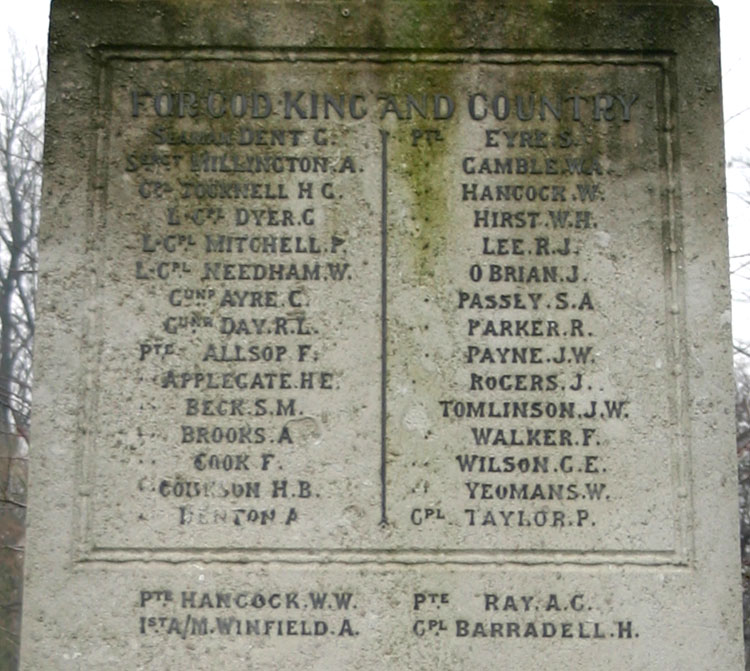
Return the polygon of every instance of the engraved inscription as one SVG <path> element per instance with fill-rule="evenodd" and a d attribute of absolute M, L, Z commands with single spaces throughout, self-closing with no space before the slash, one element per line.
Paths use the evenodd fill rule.
<path fill-rule="evenodd" d="M 104 224 L 91 235 L 100 303 L 95 329 L 97 366 L 123 383 L 99 391 L 99 421 L 85 455 L 88 551 L 286 550 L 300 553 L 405 551 L 429 560 L 430 552 L 492 556 L 529 551 L 679 554 L 681 448 L 671 433 L 680 400 L 675 385 L 675 319 L 680 299 L 669 207 L 667 111 L 660 66 L 629 61 L 512 64 L 502 58 L 441 63 L 344 60 L 333 74 L 323 62 L 267 63 L 247 57 L 130 60 L 115 55 L 107 61 L 110 113 L 103 126 L 100 154 Z M 475 616 L 444 622 L 455 637 L 511 634 L 508 623 Z M 140 633 L 162 633 L 172 625 L 144 614 Z M 318 622 L 291 618 L 272 625 L 303 630 L 315 633 Z M 567 624 L 541 620 L 535 626 L 563 637 Z M 107 209 L 108 202 L 129 203 L 120 210 Z M 635 198 L 643 205 L 636 214 L 628 205 Z M 602 637 L 618 629 L 602 622 Z"/>

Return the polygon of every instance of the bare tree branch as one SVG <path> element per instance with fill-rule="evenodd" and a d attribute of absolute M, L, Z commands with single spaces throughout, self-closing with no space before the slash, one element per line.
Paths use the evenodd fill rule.
<path fill-rule="evenodd" d="M 40 212 L 44 83 L 40 56 L 30 62 L 24 59 L 18 46 L 11 36 L 12 52 L 11 87 L 0 92 L 0 524 L 5 552 L 2 567 L 4 574 L 0 592 L 0 653 L 9 671 L 18 667 L 18 635 L 20 631 L 20 603 L 22 595 L 22 573 L 25 533 L 26 458 L 31 400 L 31 348 L 34 331 L 34 296 L 37 274 L 37 237 Z"/>

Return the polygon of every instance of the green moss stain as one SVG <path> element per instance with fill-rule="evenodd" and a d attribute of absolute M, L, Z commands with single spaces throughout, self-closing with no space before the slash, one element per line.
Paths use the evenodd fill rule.
<path fill-rule="evenodd" d="M 404 150 L 401 143 L 397 156 L 405 165 L 403 177 L 408 184 L 411 192 L 415 233 L 411 240 L 411 252 L 413 256 L 414 266 L 420 281 L 434 277 L 438 257 L 445 249 L 447 233 L 447 181 L 444 175 L 445 154 L 442 143 L 435 142 L 429 145 L 424 144 Z"/>
<path fill-rule="evenodd" d="M 399 43 L 412 41 L 420 43 L 420 46 L 428 46 L 432 48 L 448 47 L 450 43 L 450 28 L 455 25 L 443 11 L 446 5 L 450 7 L 449 3 L 436 3 L 432 0 L 411 0 L 406 6 L 401 20 L 395 27 L 395 40 Z"/>
<path fill-rule="evenodd" d="M 389 143 L 389 176 L 394 186 L 404 192 L 404 210 L 390 212 L 391 226 L 410 231 L 410 235 L 399 235 L 404 241 L 404 261 L 410 265 L 420 284 L 434 279 L 440 256 L 445 250 L 449 235 L 449 203 L 456 198 L 453 192 L 454 173 L 458 164 L 454 166 L 455 148 L 452 138 L 458 125 L 461 104 L 453 82 L 455 66 L 415 63 L 394 68 L 382 83 L 403 112 L 410 94 L 420 107 L 424 102 L 427 119 L 412 112 L 412 119 L 395 120 L 385 119 L 384 123 L 392 128 Z M 449 96 L 457 107 L 451 118 L 443 120 L 433 118 L 435 95 Z M 414 143 L 414 131 L 422 133 Z"/>
<path fill-rule="evenodd" d="M 492 0 L 390 0 L 340 0 L 324 7 L 315 17 L 316 24 L 306 43 L 308 47 L 333 48 L 362 47 L 376 49 L 386 48 L 439 50 L 455 48 L 484 33 L 498 13 L 497 3 Z"/>

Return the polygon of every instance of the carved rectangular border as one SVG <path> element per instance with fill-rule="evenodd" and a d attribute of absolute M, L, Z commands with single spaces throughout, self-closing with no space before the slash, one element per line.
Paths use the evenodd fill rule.
<path fill-rule="evenodd" d="M 675 369 L 683 372 L 675 377 L 674 425 L 680 429 L 673 434 L 672 450 L 673 476 L 674 542 L 672 551 L 596 551 L 436 549 L 390 549 L 366 550 L 339 548 L 227 548 L 135 547 L 95 546 L 89 525 L 94 515 L 90 496 L 97 449 L 96 431 L 81 432 L 77 456 L 76 553 L 78 562 L 167 562 L 211 561 L 234 563 L 325 564 L 329 563 L 395 565 L 431 564 L 444 565 L 627 565 L 688 567 L 693 555 L 689 516 L 692 510 L 690 449 L 686 405 L 687 383 L 684 362 L 684 280 L 680 271 L 681 227 L 679 213 L 679 192 L 675 162 L 677 135 L 674 66 L 671 54 L 661 52 L 630 54 L 616 52 L 566 53 L 354 51 L 344 50 L 275 50 L 197 49 L 191 50 L 108 48 L 99 50 L 98 115 L 95 119 L 97 150 L 89 165 L 89 231 L 106 218 L 107 191 L 106 159 L 109 150 L 108 123 L 106 104 L 109 92 L 109 65 L 112 61 L 187 60 L 218 60 L 284 64 L 299 61 L 322 62 L 366 62 L 403 63 L 405 67 L 417 64 L 586 65 L 652 66 L 659 70 L 659 116 L 662 126 L 659 136 L 659 160 L 667 186 L 662 197 L 666 323 L 673 351 L 668 353 Z M 98 361 L 96 353 L 101 340 L 94 317 L 89 315 L 85 331 L 86 371 L 82 379 L 82 415 L 95 416 L 97 397 L 95 384 Z"/>

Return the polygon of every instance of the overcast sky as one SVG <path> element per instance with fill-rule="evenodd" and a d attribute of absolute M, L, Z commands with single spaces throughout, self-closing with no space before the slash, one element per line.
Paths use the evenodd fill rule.
<path fill-rule="evenodd" d="M 750 86 L 748 81 L 750 74 L 750 46 L 747 41 L 750 30 L 750 0 L 714 0 L 720 8 L 725 132 L 726 155 L 730 163 L 727 172 L 727 201 L 729 217 L 730 253 L 735 268 L 743 261 L 742 254 L 750 254 L 750 207 L 741 198 L 750 194 L 750 172 L 733 159 L 745 157 L 750 162 Z M 750 343 L 750 299 L 745 299 L 744 295 L 750 295 L 750 280 L 744 280 L 741 272 L 733 274 L 733 329 L 735 339 Z"/>
<path fill-rule="evenodd" d="M 732 158 L 750 157 L 750 46 L 748 40 L 750 33 L 750 0 L 714 0 L 720 9 L 721 25 L 724 115 L 726 138 L 726 154 L 731 163 L 727 172 L 730 250 L 735 266 L 740 263 L 742 254 L 750 254 L 750 208 L 740 197 L 750 191 L 750 170 L 744 169 Z M 8 69 L 9 31 L 13 29 L 21 46 L 31 59 L 45 49 L 49 8 L 49 0 L 24 0 L 20 4 L 13 3 L 13 12 L 4 11 L 0 17 L 0 87 L 4 84 L 3 77 Z M 750 300 L 735 300 L 733 304 L 735 338 L 750 342 Z M 736 299 L 745 294 L 750 295 L 750 280 L 743 282 L 737 272 L 733 278 Z"/>

